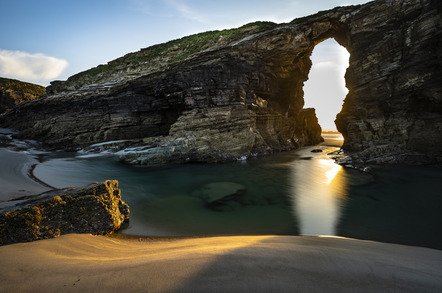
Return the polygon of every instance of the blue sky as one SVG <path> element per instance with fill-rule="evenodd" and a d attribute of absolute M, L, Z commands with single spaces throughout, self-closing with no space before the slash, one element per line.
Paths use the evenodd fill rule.
<path fill-rule="evenodd" d="M 46 85 L 51 81 L 57 79 L 63 80 L 74 74 L 146 47 L 199 32 L 237 27 L 253 21 L 289 22 L 294 19 L 338 6 L 361 4 L 368 2 L 367 0 L 244 0 L 205 1 L 201 0 L 15 0 L 11 1 L 1 0 L 0 35 L 0 76 Z"/>

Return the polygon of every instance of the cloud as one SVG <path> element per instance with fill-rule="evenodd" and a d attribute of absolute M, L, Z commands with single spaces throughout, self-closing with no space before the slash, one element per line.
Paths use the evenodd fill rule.
<path fill-rule="evenodd" d="M 148 15 L 159 14 L 163 16 L 174 17 L 178 15 L 184 18 L 199 22 L 205 24 L 209 22 L 206 17 L 195 9 L 186 4 L 186 0 L 153 0 L 149 1 L 143 0 L 131 0 L 131 8 L 140 12 Z"/>
<path fill-rule="evenodd" d="M 26 52 L 3 50 L 0 49 L 0 75 L 6 77 L 15 78 L 27 81 L 47 82 L 60 76 L 64 69 L 68 66 L 68 62 L 65 60 L 52 57 L 41 54 L 31 54 Z"/>
<path fill-rule="evenodd" d="M 208 21 L 199 13 L 187 5 L 182 2 L 184 1 L 176 0 L 168 0 L 167 2 L 176 10 L 179 12 L 182 17 L 199 22 L 203 23 L 207 23 Z"/>

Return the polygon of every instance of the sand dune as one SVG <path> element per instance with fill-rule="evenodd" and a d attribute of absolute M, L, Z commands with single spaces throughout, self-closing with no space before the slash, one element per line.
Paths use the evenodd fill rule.
<path fill-rule="evenodd" d="M 0 292 L 442 292 L 442 251 L 431 249 L 348 239 L 288 236 L 243 236 L 155 240 L 143 239 L 123 239 L 100 236 L 70 234 L 59 238 L 0 247 Z"/>

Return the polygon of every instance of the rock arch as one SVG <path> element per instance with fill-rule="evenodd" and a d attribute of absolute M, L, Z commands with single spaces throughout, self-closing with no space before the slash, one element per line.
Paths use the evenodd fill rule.
<path fill-rule="evenodd" d="M 98 84 L 77 86 L 74 79 L 53 84 L 44 98 L 19 106 L 0 118 L 0 125 L 18 128 L 23 137 L 42 139 L 48 145 L 83 147 L 94 143 L 112 140 L 129 140 L 140 147 L 139 152 L 125 155 L 124 159 L 137 163 L 158 163 L 196 161 L 210 162 L 232 160 L 253 155 L 295 148 L 321 141 L 320 130 L 313 109 L 303 109 L 303 83 L 307 78 L 311 65 L 310 56 L 315 45 L 328 38 L 333 38 L 350 52 L 350 64 L 346 74 L 347 94 L 343 107 L 336 120 L 337 127 L 345 139 L 343 148 L 350 152 L 356 162 L 441 162 L 442 153 L 441 38 L 441 2 L 436 0 L 379 0 L 358 6 L 340 7 L 296 20 L 244 38 L 234 43 L 209 49 L 158 71 L 134 77 L 121 72 Z"/>

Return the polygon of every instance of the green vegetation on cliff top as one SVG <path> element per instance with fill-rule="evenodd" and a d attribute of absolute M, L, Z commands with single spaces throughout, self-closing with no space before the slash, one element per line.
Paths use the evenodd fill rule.
<path fill-rule="evenodd" d="M 45 87 L 38 85 L 30 83 L 19 81 L 19 80 L 3 78 L 0 77 L 0 90 L 11 90 L 16 93 L 22 95 L 27 94 L 38 97 L 44 95 L 46 91 Z"/>
<path fill-rule="evenodd" d="M 250 35 L 266 31 L 275 28 L 278 24 L 271 22 L 254 22 L 245 25 L 239 28 L 213 31 L 206 32 L 188 36 L 161 44 L 152 46 L 141 50 L 137 52 L 131 53 L 102 65 L 96 67 L 77 74 L 69 78 L 69 80 L 87 79 L 92 82 L 97 75 L 104 73 L 107 75 L 125 68 L 134 68 L 143 66 L 150 66 L 159 69 L 166 67 L 171 64 L 181 61 L 196 53 L 215 47 L 228 45 Z"/>
<path fill-rule="evenodd" d="M 175 64 L 188 58 L 197 53 L 233 44 L 249 36 L 271 30 L 279 26 L 279 24 L 266 21 L 256 21 L 237 28 L 211 31 L 200 33 L 141 49 L 137 52 L 130 53 L 109 62 L 79 73 L 69 77 L 67 81 L 59 81 L 51 82 L 52 87 L 59 91 L 81 87 L 98 83 L 110 82 L 148 74 L 164 70 L 169 66 Z M 291 25 L 301 23 L 324 15 L 333 10 L 332 9 L 296 19 L 290 22 Z M 333 8 L 338 9 L 343 7 Z"/>

